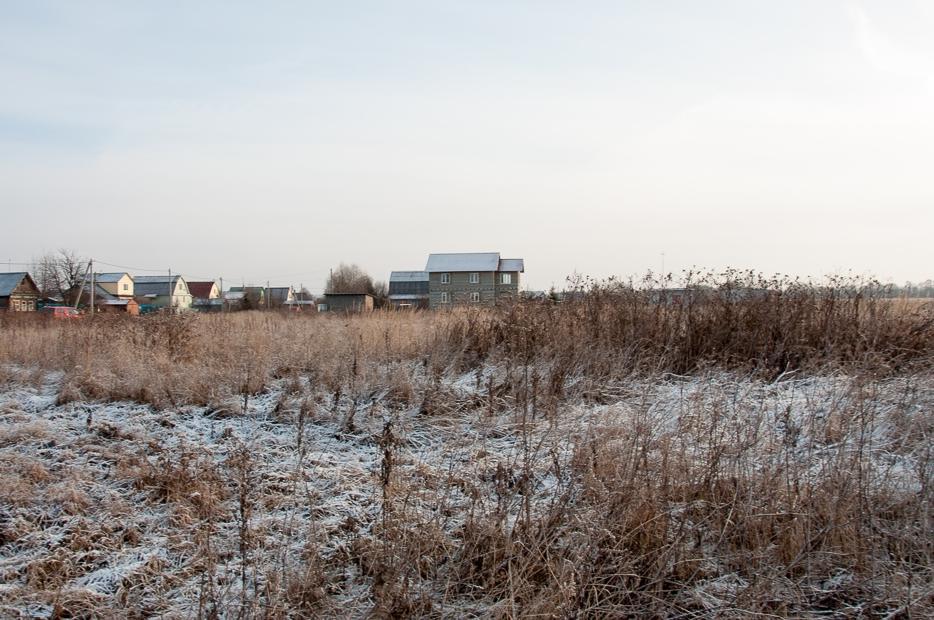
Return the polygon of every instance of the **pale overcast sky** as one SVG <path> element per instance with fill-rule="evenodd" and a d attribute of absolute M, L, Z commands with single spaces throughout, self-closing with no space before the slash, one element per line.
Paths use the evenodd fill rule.
<path fill-rule="evenodd" d="M 521 2 L 56 2 L 0 0 L 0 261 L 23 261 L 63 246 L 108 262 L 206 277 L 321 287 L 328 268 L 342 261 L 358 263 L 381 280 L 393 269 L 421 269 L 429 252 L 492 251 L 526 259 L 526 287 L 543 290 L 573 271 L 598 276 L 635 274 L 664 267 L 737 267 L 813 276 L 850 270 L 900 282 L 934 277 L 934 0 L 869 0 Z"/>

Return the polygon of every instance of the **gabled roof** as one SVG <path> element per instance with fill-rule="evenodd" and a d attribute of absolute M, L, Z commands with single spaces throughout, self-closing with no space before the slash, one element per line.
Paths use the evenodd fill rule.
<path fill-rule="evenodd" d="M 154 276 L 133 276 L 134 282 L 135 284 L 146 283 L 165 283 L 167 286 L 170 280 L 168 275 L 156 275 Z M 179 275 L 174 275 L 170 277 L 172 282 L 176 282 L 182 277 Z"/>
<path fill-rule="evenodd" d="M 428 260 L 425 271 L 430 273 L 441 272 L 490 272 L 498 270 L 500 259 L 499 252 L 489 252 L 487 253 L 452 253 L 430 254 Z"/>
<path fill-rule="evenodd" d="M 429 273 L 426 271 L 392 271 L 390 275 L 390 282 L 425 282 L 429 281 Z"/>
<path fill-rule="evenodd" d="M 89 303 L 91 295 L 91 287 L 90 282 L 86 281 L 81 284 L 73 286 L 67 293 L 70 298 L 69 303 L 72 303 L 76 296 L 80 293 L 80 301 L 83 303 Z M 95 302 L 100 302 L 119 299 L 120 298 L 110 293 L 100 286 L 96 280 L 94 287 L 94 292 Z"/>
<path fill-rule="evenodd" d="M 125 276 L 129 276 L 129 274 L 125 272 L 110 272 L 106 273 L 96 273 L 94 277 L 95 282 L 106 283 L 116 283 Z"/>
<path fill-rule="evenodd" d="M 284 302 L 288 300 L 289 296 L 292 291 L 292 287 L 271 287 L 265 290 L 271 302 Z"/>
<path fill-rule="evenodd" d="M 169 288 L 170 280 L 168 275 L 159 275 L 155 276 L 134 276 L 134 296 L 138 297 L 149 296 L 160 296 L 169 294 Z M 171 279 L 173 295 L 180 280 L 184 283 L 184 279 L 179 275 L 172 275 Z M 187 290 L 187 282 L 185 287 Z"/>
<path fill-rule="evenodd" d="M 111 294 L 101 287 L 99 284 L 95 283 L 95 288 L 94 286 L 96 300 L 115 300 L 119 298 Z M 85 287 L 85 294 L 89 295 L 88 289 L 90 288 L 88 284 Z"/>
<path fill-rule="evenodd" d="M 231 287 L 227 290 L 234 292 L 239 292 L 262 293 L 265 291 L 265 287 L 259 286 L 234 286 L 236 287 Z"/>
<path fill-rule="evenodd" d="M 28 278 L 33 287 L 37 288 L 34 282 L 27 272 L 12 272 L 8 273 L 0 273 L 0 296 L 6 297 L 11 295 L 13 291 L 17 288 L 24 279 L 24 278 Z"/>
<path fill-rule="evenodd" d="M 499 263 L 499 271 L 504 272 L 524 272 L 524 259 L 501 259 Z"/>
<path fill-rule="evenodd" d="M 217 283 L 213 281 L 189 281 L 187 283 L 189 291 L 194 298 L 209 299 L 213 288 Z"/>

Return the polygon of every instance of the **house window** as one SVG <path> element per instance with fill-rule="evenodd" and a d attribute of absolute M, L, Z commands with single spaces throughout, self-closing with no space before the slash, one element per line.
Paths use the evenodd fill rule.
<path fill-rule="evenodd" d="M 448 292 L 442 292 L 441 295 L 441 303 L 450 303 L 450 293 Z"/>
<path fill-rule="evenodd" d="M 501 284 L 511 284 L 512 282 L 511 273 L 502 273 L 501 276 Z"/>
<path fill-rule="evenodd" d="M 480 279 L 480 275 L 479 272 L 471 272 L 469 275 L 469 283 L 472 284 L 478 284 Z"/>
<path fill-rule="evenodd" d="M 444 284 L 449 284 L 450 282 L 450 273 L 442 273 L 441 276 L 441 283 Z"/>
<path fill-rule="evenodd" d="M 475 303 L 480 302 L 480 293 L 478 292 L 471 292 L 470 295 L 470 301 Z"/>
<path fill-rule="evenodd" d="M 129 287 L 130 286 L 126 283 L 125 282 L 122 286 L 122 290 L 124 291 L 128 291 Z"/>

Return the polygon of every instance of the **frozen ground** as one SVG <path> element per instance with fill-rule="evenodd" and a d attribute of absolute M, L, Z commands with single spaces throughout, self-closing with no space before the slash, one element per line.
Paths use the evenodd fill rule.
<path fill-rule="evenodd" d="M 285 614 L 303 601 L 263 595 L 290 580 L 320 582 L 320 587 L 294 595 L 313 599 L 317 615 L 366 616 L 373 607 L 373 579 L 359 559 L 361 546 L 376 542 L 384 516 L 386 480 L 392 480 L 395 507 L 417 517 L 421 527 L 454 539 L 472 510 L 488 509 L 502 500 L 501 485 L 518 484 L 519 470 L 535 472 L 527 482 L 533 511 L 546 504 L 576 476 L 572 461 L 579 447 L 604 436 L 624 446 L 630 434 L 683 443 L 683 450 L 697 460 L 709 459 L 711 446 L 733 443 L 743 450 L 721 456 L 746 469 L 769 465 L 780 455 L 797 461 L 802 477 L 819 477 L 846 444 L 866 452 L 867 476 L 893 493 L 918 493 L 931 475 L 918 465 L 930 447 L 929 427 L 934 398 L 930 377 L 906 377 L 860 384 L 845 376 L 791 377 L 769 384 L 719 372 L 692 378 L 668 376 L 605 388 L 598 398 L 555 407 L 518 407 L 508 396 L 486 394 L 499 371 L 489 368 L 479 380 L 475 374 L 447 377 L 432 398 L 433 407 L 395 405 L 378 392 L 360 403 L 282 381 L 246 401 L 234 396 L 222 410 L 187 406 L 164 410 L 129 402 L 78 402 L 56 405 L 60 376 L 14 380 L 0 389 L 0 617 L 50 618 L 62 612 L 143 617 L 191 617 L 214 610 L 220 615 Z M 744 580 L 725 569 L 690 592 L 695 604 L 715 610 L 744 586 Z M 420 584 L 438 615 L 484 614 L 483 604 L 443 596 L 427 582 Z M 835 418 L 864 415 L 859 437 Z M 513 523 L 522 507 L 516 501 L 504 507 Z"/>

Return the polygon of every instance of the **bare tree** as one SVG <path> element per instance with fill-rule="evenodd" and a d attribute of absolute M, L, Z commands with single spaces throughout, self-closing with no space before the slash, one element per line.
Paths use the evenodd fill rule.
<path fill-rule="evenodd" d="M 325 293 L 373 293 L 374 285 L 372 278 L 356 264 L 347 264 L 341 263 L 337 268 L 332 270 L 325 284 Z"/>
<path fill-rule="evenodd" d="M 43 295 L 65 297 L 70 290 L 81 285 L 84 279 L 87 269 L 87 260 L 78 256 L 74 250 L 61 249 L 56 253 L 46 253 L 37 263 L 35 277 L 38 286 Z"/>
<path fill-rule="evenodd" d="M 374 296 L 374 302 L 376 307 L 382 307 L 388 303 L 388 284 L 384 281 L 374 281 L 371 294 Z"/>

